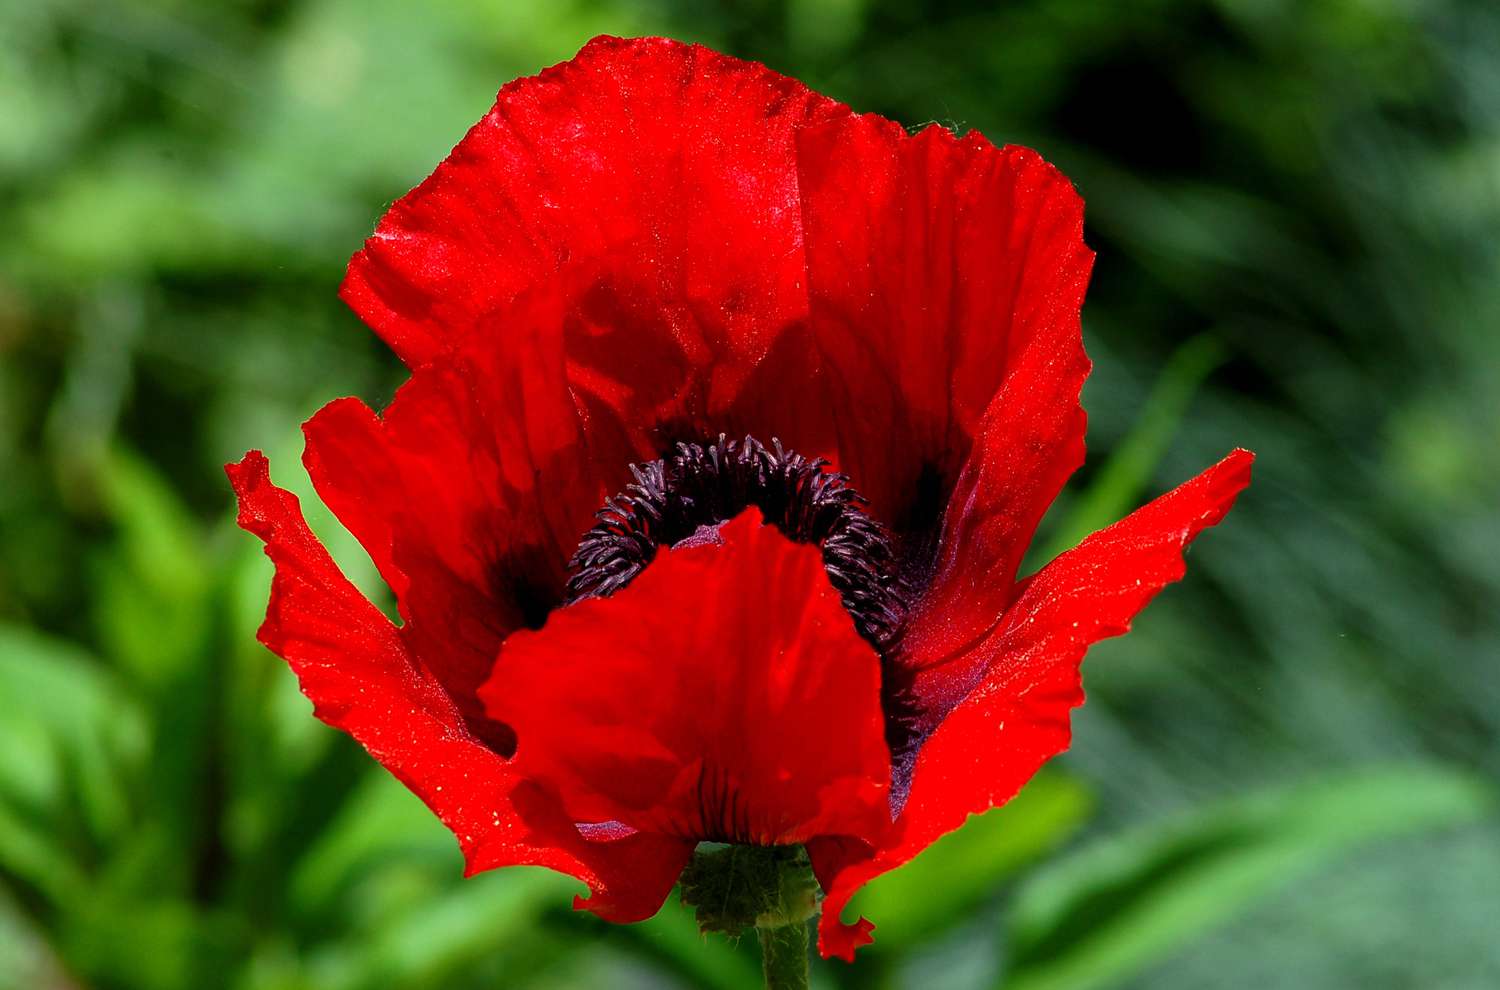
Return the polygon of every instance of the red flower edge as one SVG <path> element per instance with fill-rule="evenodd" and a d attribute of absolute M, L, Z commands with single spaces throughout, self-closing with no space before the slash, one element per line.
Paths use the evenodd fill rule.
<path fill-rule="evenodd" d="M 581 905 L 619 922 L 654 913 L 698 839 L 747 821 L 743 839 L 805 842 L 827 896 L 819 949 L 848 959 L 872 926 L 838 919 L 853 890 L 976 813 L 1003 802 L 1068 741 L 1068 711 L 1082 699 L 1077 668 L 1089 643 L 1119 632 L 1163 585 L 1182 576 L 1182 548 L 1226 512 L 1249 478 L 1251 455 L 1242 450 L 1018 583 L 1014 573 L 1038 520 L 1082 457 L 1084 356 L 1077 319 L 1092 255 L 1081 241 L 1081 202 L 1065 179 L 1031 152 L 930 128 L 913 137 L 879 117 L 860 116 L 765 68 L 661 39 L 597 39 L 572 62 L 511 85 L 435 174 L 395 206 L 351 266 L 343 297 L 413 366 L 413 377 L 382 416 L 353 399 L 334 402 L 308 423 L 306 465 L 322 497 L 362 542 L 397 595 L 404 623 L 396 628 L 344 580 L 256 453 L 228 470 L 241 501 L 240 523 L 262 538 L 278 568 L 261 640 L 291 663 L 320 718 L 351 733 L 458 834 L 470 872 L 523 862 L 577 875 L 593 892 Z M 722 429 L 778 436 L 850 473 L 902 545 L 934 544 L 897 646 L 878 659 L 841 619 L 809 553 L 740 522 L 718 528 L 720 544 L 667 551 L 615 598 L 560 608 L 567 556 L 601 499 L 626 483 L 625 464 L 658 456 L 675 438 L 710 437 Z M 780 744 L 727 749 L 712 774 L 690 751 L 711 748 L 713 720 L 680 701 L 642 714 L 609 701 L 639 696 L 644 671 L 638 633 L 659 644 L 676 634 L 652 606 L 663 600 L 722 604 L 724 616 L 776 615 L 783 645 L 820 628 L 823 664 L 790 663 L 800 676 L 761 684 L 753 652 L 732 651 L 739 690 L 759 684 L 762 722 L 829 713 L 810 735 L 841 755 L 822 763 L 801 749 L 803 780 L 782 779 L 799 750 Z M 870 813 L 871 744 L 884 701 L 871 698 L 873 669 L 903 705 L 889 788 L 894 819 Z M 780 568 L 801 575 L 800 598 L 726 594 Z M 653 655 L 686 684 L 700 638 Z M 610 649 L 593 685 L 568 637 Z M 734 810 L 702 804 L 706 780 L 734 777 Z M 550 711 L 571 712 L 590 744 L 546 721 Z M 608 738 L 636 740 L 633 758 L 610 764 Z M 782 704 L 787 683 L 809 689 L 800 706 Z M 824 666 L 844 672 L 836 681 L 809 676 Z"/>

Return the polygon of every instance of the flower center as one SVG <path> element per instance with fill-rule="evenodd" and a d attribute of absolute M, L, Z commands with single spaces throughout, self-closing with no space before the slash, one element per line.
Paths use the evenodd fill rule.
<path fill-rule="evenodd" d="M 862 636 L 881 652 L 894 643 L 904 612 L 904 592 L 890 531 L 863 510 L 866 501 L 851 485 L 848 476 L 828 470 L 828 462 L 785 450 L 774 437 L 769 448 L 751 437 L 728 441 L 722 433 L 715 444 L 679 443 L 665 458 L 629 467 L 636 482 L 608 500 L 596 515 L 599 522 L 584 534 L 569 564 L 572 574 L 566 587 L 566 604 L 610 595 L 626 585 L 652 561 L 659 547 L 682 543 L 754 506 L 790 540 L 818 545 L 829 578 Z"/>

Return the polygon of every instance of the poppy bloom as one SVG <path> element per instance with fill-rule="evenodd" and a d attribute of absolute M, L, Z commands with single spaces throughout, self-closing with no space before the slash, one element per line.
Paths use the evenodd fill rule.
<path fill-rule="evenodd" d="M 403 622 L 394 625 L 343 577 L 257 451 L 229 468 L 244 527 L 262 538 L 277 568 L 261 640 L 290 663 L 320 718 L 352 735 L 456 832 L 470 871 L 534 863 L 575 876 L 591 889 L 577 904 L 615 922 L 653 915 L 702 840 L 765 846 L 803 844 L 825 896 L 821 952 L 849 958 L 873 925 L 839 918 L 853 891 L 977 813 L 1002 803 L 1069 740 L 1069 710 L 1082 701 L 1078 667 L 1090 643 L 1123 632 L 1151 596 L 1182 575 L 1185 544 L 1221 519 L 1249 478 L 1251 454 L 1240 451 L 1022 579 L 1017 568 L 1041 516 L 1083 458 L 1085 358 L 1078 319 L 1093 256 L 1082 240 L 1082 202 L 1067 179 L 1029 150 L 861 115 L 763 67 L 669 40 L 597 39 L 566 63 L 510 85 L 431 177 L 393 206 L 350 265 L 341 296 L 412 370 L 383 414 L 354 399 L 335 400 L 307 422 L 305 464 L 320 496 L 365 547 L 395 595 Z"/>

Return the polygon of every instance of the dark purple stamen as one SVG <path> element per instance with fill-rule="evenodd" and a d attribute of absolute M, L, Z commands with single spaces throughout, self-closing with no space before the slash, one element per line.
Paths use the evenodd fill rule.
<path fill-rule="evenodd" d="M 659 546 L 671 547 L 754 506 L 790 539 L 819 546 L 828 576 L 861 635 L 882 653 L 891 647 L 901 626 L 905 595 L 890 531 L 863 510 L 866 500 L 851 486 L 848 476 L 828 470 L 828 462 L 787 451 L 774 438 L 769 448 L 751 437 L 729 441 L 722 434 L 714 444 L 679 443 L 667 457 L 629 467 L 636 482 L 608 500 L 596 516 L 598 522 L 582 538 L 569 566 L 573 572 L 566 589 L 566 604 L 611 595 L 630 582 L 653 559 Z"/>

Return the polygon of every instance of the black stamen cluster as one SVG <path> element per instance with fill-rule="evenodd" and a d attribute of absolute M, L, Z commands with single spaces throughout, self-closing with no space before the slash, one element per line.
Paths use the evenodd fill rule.
<path fill-rule="evenodd" d="M 863 510 L 866 500 L 851 486 L 848 476 L 828 470 L 828 462 L 785 450 L 775 438 L 769 448 L 751 437 L 728 441 L 722 433 L 715 444 L 679 443 L 667 457 L 629 467 L 636 482 L 608 500 L 596 516 L 598 523 L 585 533 L 569 565 L 573 572 L 566 589 L 567 605 L 592 597 L 607 597 L 630 582 L 653 559 L 659 546 L 669 547 L 697 533 L 700 527 L 722 523 L 753 505 L 791 540 L 819 545 L 828 576 L 861 635 L 880 651 L 892 645 L 903 615 L 903 594 L 891 533 Z"/>

